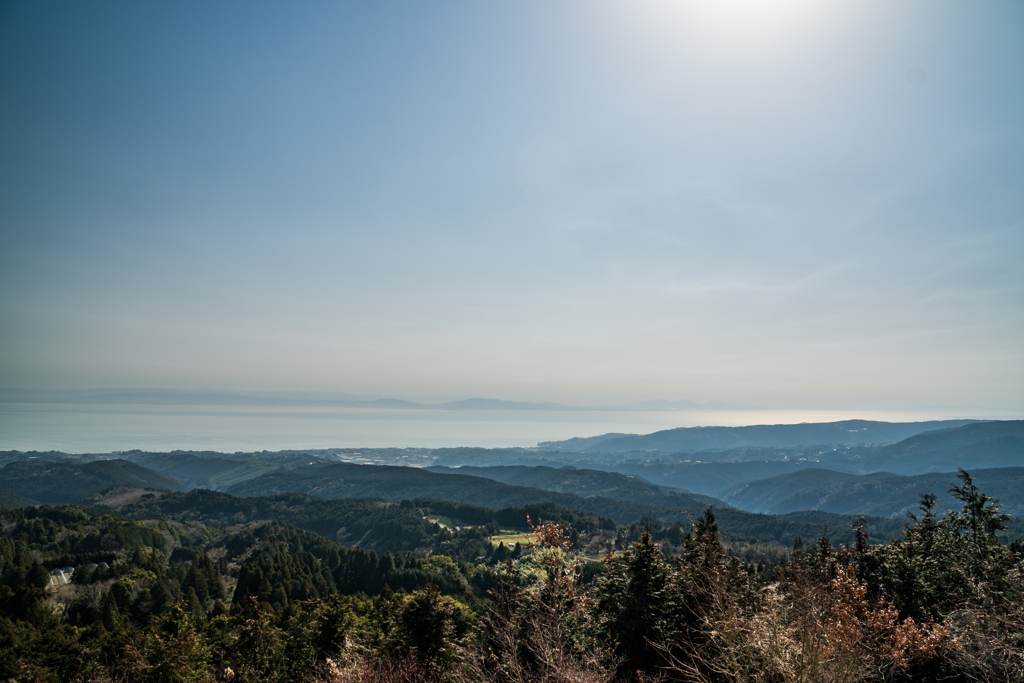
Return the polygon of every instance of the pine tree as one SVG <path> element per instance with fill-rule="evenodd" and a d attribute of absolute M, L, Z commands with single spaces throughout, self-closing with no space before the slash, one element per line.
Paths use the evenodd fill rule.
<path fill-rule="evenodd" d="M 980 492 L 969 474 L 961 468 L 958 477 L 963 484 L 951 488 L 949 493 L 962 502 L 964 508 L 959 512 L 952 511 L 946 518 L 946 523 L 963 541 L 963 545 L 966 552 L 965 563 L 973 578 L 982 578 L 995 570 L 1004 569 L 1003 565 L 1006 559 L 1003 547 L 997 536 L 998 531 L 1006 530 L 1011 516 L 1000 512 L 1001 505 L 992 497 Z"/>
<path fill-rule="evenodd" d="M 658 545 L 654 543 L 649 532 L 644 529 L 640 538 L 625 553 L 609 555 L 605 562 L 605 575 L 599 580 L 598 597 L 598 610 L 606 617 L 602 629 L 615 652 L 623 658 L 622 670 L 630 672 L 640 669 L 653 671 L 660 658 L 653 644 L 662 642 L 670 632 L 669 618 L 674 610 L 675 595 L 672 589 L 672 572 Z"/>

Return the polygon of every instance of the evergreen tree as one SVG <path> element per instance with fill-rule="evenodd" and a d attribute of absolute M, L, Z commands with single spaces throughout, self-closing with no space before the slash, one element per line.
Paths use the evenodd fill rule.
<path fill-rule="evenodd" d="M 282 680 L 285 674 L 284 649 L 283 634 L 272 624 L 272 614 L 266 606 L 259 603 L 250 595 L 240 602 L 238 613 L 232 621 L 236 635 L 228 650 L 228 659 L 235 675 L 235 679 L 241 683 L 263 683 Z"/>
<path fill-rule="evenodd" d="M 455 632 L 454 613 L 454 606 L 450 598 L 443 598 L 435 585 L 430 584 L 424 589 L 415 592 L 412 598 L 405 603 L 398 617 L 397 646 L 413 655 L 421 664 L 438 673 L 447 671 L 454 665 L 457 655 L 453 637 Z"/>
<path fill-rule="evenodd" d="M 958 476 L 962 483 L 950 489 L 949 493 L 962 502 L 963 506 L 961 512 L 951 511 L 944 522 L 956 535 L 963 554 L 962 561 L 969 575 L 976 581 L 994 580 L 1001 584 L 999 575 L 1006 571 L 1012 563 L 997 536 L 997 532 L 1006 529 L 1011 516 L 1000 512 L 1000 504 L 993 498 L 979 491 L 972 478 L 965 470 L 960 469 Z"/>
<path fill-rule="evenodd" d="M 654 543 L 649 532 L 645 529 L 638 540 L 623 554 L 610 554 L 605 562 L 605 573 L 598 583 L 598 608 L 605 620 L 602 626 L 603 632 L 616 653 L 623 658 L 622 669 L 628 672 L 639 670 L 654 671 L 660 658 L 653 644 L 664 641 L 671 632 L 670 618 L 676 610 L 677 595 L 672 591 L 672 572 L 658 545 Z"/>

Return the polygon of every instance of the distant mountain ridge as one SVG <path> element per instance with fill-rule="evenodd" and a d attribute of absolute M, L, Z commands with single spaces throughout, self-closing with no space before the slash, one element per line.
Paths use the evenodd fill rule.
<path fill-rule="evenodd" d="M 721 450 L 705 450 L 670 454 L 653 452 L 597 452 L 585 449 L 556 451 L 550 448 L 538 455 L 547 459 L 546 465 L 559 461 L 593 469 L 608 470 L 641 477 L 655 484 L 675 487 L 710 496 L 724 497 L 737 486 L 757 480 L 814 468 L 855 476 L 884 471 L 907 476 L 939 471 L 954 472 L 961 467 L 970 470 L 1024 466 L 1024 421 L 1011 421 L 969 422 L 963 426 L 923 432 L 894 444 L 879 446 L 868 445 L 791 447 L 743 447 Z M 516 464 L 532 464 L 521 460 Z M 601 442 L 599 437 L 590 443 Z"/>
<path fill-rule="evenodd" d="M 775 514 L 811 510 L 817 513 L 895 515 L 915 506 L 921 492 L 945 492 L 958 467 L 994 476 L 982 487 L 1005 503 L 1008 510 L 1024 512 L 1024 476 L 1024 420 L 989 422 L 968 421 L 963 425 L 918 433 L 892 445 L 817 445 L 809 447 L 742 447 L 730 450 L 669 454 L 646 451 L 591 453 L 529 449 L 388 449 L 300 451 L 223 454 L 211 452 L 150 453 L 141 451 L 74 456 L 58 453 L 0 452 L 0 485 L 12 495 L 42 503 L 76 502 L 115 486 L 176 490 L 209 488 L 246 496 L 274 495 L 293 492 L 328 498 L 380 497 L 389 500 L 432 498 L 489 507 L 520 507 L 526 504 L 550 503 L 630 523 L 645 515 L 665 519 L 717 505 L 734 530 L 751 529 L 751 536 L 790 533 L 781 522 L 754 518 L 730 506 Z M 855 434 L 893 433 L 892 424 L 856 422 L 786 426 L 819 428 L 811 434 L 835 434 L 838 427 Z M 919 430 L 934 423 L 909 423 L 895 427 Z M 367 457 L 391 464 L 364 464 Z M 693 434 L 709 430 L 668 430 Z M 928 475 L 921 480 L 907 475 Z"/>
<path fill-rule="evenodd" d="M 589 453 L 621 453 L 635 451 L 656 451 L 666 453 L 694 452 L 702 450 L 721 450 L 749 446 L 772 447 L 793 447 L 817 444 L 879 444 L 894 443 L 923 432 L 958 427 L 976 422 L 978 420 L 952 420 L 906 423 L 896 423 L 862 420 L 848 420 L 839 422 L 741 426 L 737 427 L 685 427 L 659 431 L 646 435 L 607 435 L 587 440 L 586 447 Z M 568 440 L 560 442 L 541 442 L 538 447 L 564 450 L 566 446 L 583 447 L 581 440 Z"/>
<path fill-rule="evenodd" d="M 902 441 L 882 448 L 863 462 L 862 468 L 889 471 L 900 474 L 917 474 L 923 471 L 954 471 L 958 468 L 993 468 L 1024 465 L 1024 420 L 971 423 L 957 428 L 943 429 L 917 434 Z"/>
<path fill-rule="evenodd" d="M 632 434 L 618 433 L 606 433 L 608 434 L 590 437 L 574 437 L 569 439 L 558 441 L 543 441 L 538 443 L 538 448 L 553 451 L 578 452 L 587 452 L 599 443 L 604 441 L 633 436 L 637 436 Z"/>
<path fill-rule="evenodd" d="M 885 472 L 855 475 L 819 469 L 806 469 L 800 471 L 751 482 L 735 487 L 722 497 L 731 504 L 746 511 L 777 515 L 803 510 L 817 510 L 839 514 L 860 514 L 884 517 L 902 517 L 906 511 L 916 511 L 922 494 L 933 493 L 937 496 L 936 510 L 939 514 L 950 509 L 959 509 L 960 505 L 947 491 L 958 482 L 955 473 L 947 472 L 906 476 Z M 975 469 L 970 472 L 977 486 L 984 492 L 1000 501 L 1004 511 L 1019 519 L 1024 516 L 1024 467 L 990 469 Z"/>

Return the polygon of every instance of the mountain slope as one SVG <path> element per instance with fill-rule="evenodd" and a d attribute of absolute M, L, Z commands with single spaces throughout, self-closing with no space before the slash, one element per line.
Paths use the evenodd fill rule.
<path fill-rule="evenodd" d="M 615 432 L 591 437 L 574 437 L 569 439 L 558 441 L 546 441 L 538 443 L 538 447 L 542 449 L 554 451 L 581 452 L 589 451 L 600 442 L 627 437 L 636 435 Z"/>
<path fill-rule="evenodd" d="M 972 420 L 960 420 L 905 423 L 895 423 L 861 420 L 848 420 L 830 423 L 816 423 L 744 426 L 740 427 L 696 427 L 665 430 L 646 435 L 632 435 L 598 440 L 590 444 L 588 450 L 598 453 L 620 453 L 634 451 L 656 451 L 671 453 L 736 448 L 745 446 L 790 447 L 815 444 L 848 444 L 893 443 L 923 432 L 968 424 Z M 545 447 L 551 449 L 568 446 L 570 442 L 546 442 Z"/>
<path fill-rule="evenodd" d="M 186 453 L 140 453 L 131 455 L 131 461 L 146 468 L 176 479 L 188 488 L 202 488 L 219 490 L 278 469 L 279 465 L 267 459 L 245 458 L 209 457 Z"/>
<path fill-rule="evenodd" d="M 432 498 L 494 508 L 519 507 L 533 503 L 548 502 L 571 509 L 588 511 L 623 522 L 632 522 L 644 515 L 657 516 L 680 506 L 697 511 L 707 508 L 707 498 L 697 499 L 678 494 L 661 498 L 665 505 L 618 500 L 598 496 L 587 497 L 530 487 L 513 486 L 486 478 L 460 474 L 438 473 L 416 468 L 339 463 L 303 470 L 283 469 L 231 486 L 226 492 L 238 496 L 266 496 L 289 492 L 307 494 L 329 499 L 379 497 L 389 501 L 398 501 L 417 498 Z"/>
<path fill-rule="evenodd" d="M 800 510 L 818 510 L 840 514 L 860 514 L 888 517 L 902 516 L 905 511 L 916 511 L 922 493 L 936 493 L 938 512 L 959 509 L 961 505 L 947 491 L 959 483 L 954 473 L 931 473 L 909 476 L 883 472 L 857 476 L 825 470 L 803 470 L 744 484 L 734 488 L 724 496 L 728 503 L 745 510 L 769 514 L 783 514 Z M 1024 467 L 973 470 L 971 474 L 980 490 L 1000 501 L 1004 511 L 1017 518 L 1024 517 Z"/>
<path fill-rule="evenodd" d="M 747 482 L 804 469 L 809 465 L 805 462 L 775 460 L 769 461 L 693 463 L 680 462 L 629 462 L 609 465 L 608 469 L 628 475 L 640 477 L 657 485 L 674 487 L 704 495 L 720 497 L 720 493 L 740 484 Z"/>
<path fill-rule="evenodd" d="M 426 512 L 435 507 L 455 525 L 477 526 L 496 523 L 505 528 L 526 528 L 526 515 L 529 511 L 535 521 L 540 514 L 546 519 L 565 522 L 580 527 L 615 528 L 611 520 L 550 505 L 527 511 L 522 509 L 493 510 L 485 507 L 455 504 L 450 505 L 425 499 L 416 499 L 413 505 L 388 504 L 379 499 L 338 499 L 326 500 L 306 495 L 290 493 L 267 497 L 241 498 L 224 493 L 198 489 L 185 493 L 162 493 L 147 496 L 127 495 L 122 491 L 90 500 L 92 506 L 117 510 L 121 514 L 138 519 L 169 518 L 223 529 L 241 524 L 270 520 L 304 529 L 349 546 L 361 546 L 367 550 L 407 551 L 431 546 L 441 533 L 441 527 L 426 517 Z"/>
<path fill-rule="evenodd" d="M 895 444 L 881 448 L 861 464 L 863 468 L 877 471 L 884 470 L 902 474 L 916 474 L 930 471 L 943 472 L 955 471 L 959 468 L 974 469 L 1024 466 L 1024 420 L 974 423 L 955 428 L 936 430 L 913 436 Z"/>
<path fill-rule="evenodd" d="M 692 504 L 679 507 L 678 496 L 667 496 L 676 505 L 661 505 L 611 499 L 600 496 L 586 497 L 535 488 L 512 486 L 488 479 L 467 475 L 429 472 L 424 469 L 339 463 L 305 470 L 279 470 L 231 487 L 227 493 L 243 497 L 276 496 L 290 491 L 329 499 L 375 497 L 394 502 L 427 498 L 491 508 L 522 508 L 530 504 L 552 503 L 563 508 L 593 513 L 623 523 L 635 523 L 647 516 L 667 522 L 682 521 L 685 525 L 708 506 L 694 499 Z M 789 544 L 796 534 L 812 539 L 827 527 L 834 541 L 850 542 L 853 536 L 849 526 L 853 518 L 814 513 L 821 522 L 751 513 L 734 509 L 720 502 L 715 511 L 722 532 L 746 539 L 769 539 Z M 901 521 L 879 520 L 875 522 L 880 538 L 891 538 L 902 525 Z M 651 500 L 666 502 L 664 497 Z"/>
<path fill-rule="evenodd" d="M 425 468 L 432 472 L 478 476 L 515 486 L 522 486 L 573 494 L 582 497 L 602 496 L 607 498 L 660 505 L 675 506 L 677 502 L 685 506 L 691 505 L 694 500 L 703 505 L 721 505 L 722 501 L 706 496 L 695 494 L 683 489 L 655 485 L 638 477 L 612 472 L 571 467 L 556 468 L 545 466 L 507 466 L 485 467 L 462 466 L 457 468 L 437 467 Z"/>
<path fill-rule="evenodd" d="M 808 468 L 793 472 L 744 483 L 734 487 L 723 493 L 723 497 L 729 504 L 744 510 L 763 513 L 782 514 L 774 511 L 781 500 L 785 500 L 805 490 L 837 485 L 859 479 L 858 475 L 817 468 Z M 807 505 L 800 507 L 786 506 L 782 513 L 798 510 L 820 509 L 818 505 Z"/>
<path fill-rule="evenodd" d="M 38 502 L 10 492 L 0 488 L 0 510 L 11 510 L 29 506 L 38 505 Z"/>
<path fill-rule="evenodd" d="M 114 486 L 129 486 L 139 488 L 152 488 L 179 491 L 185 488 L 179 481 L 125 460 L 103 460 L 82 464 L 67 462 L 24 461 L 11 463 L 0 469 L 0 480 L 9 492 L 45 503 L 57 505 L 75 502 Z"/>

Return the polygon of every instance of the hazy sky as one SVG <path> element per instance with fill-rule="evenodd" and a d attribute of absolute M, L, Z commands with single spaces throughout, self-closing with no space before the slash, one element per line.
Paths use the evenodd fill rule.
<path fill-rule="evenodd" d="M 546 0 L 535 2 L 3 2 L 0 6 L 0 386 L 33 388 L 152 387 L 311 390 L 552 400 L 686 398 L 765 406 L 872 408 L 981 406 L 1024 410 L 1024 10 L 1022 2 L 738 0 L 613 2 Z"/>

